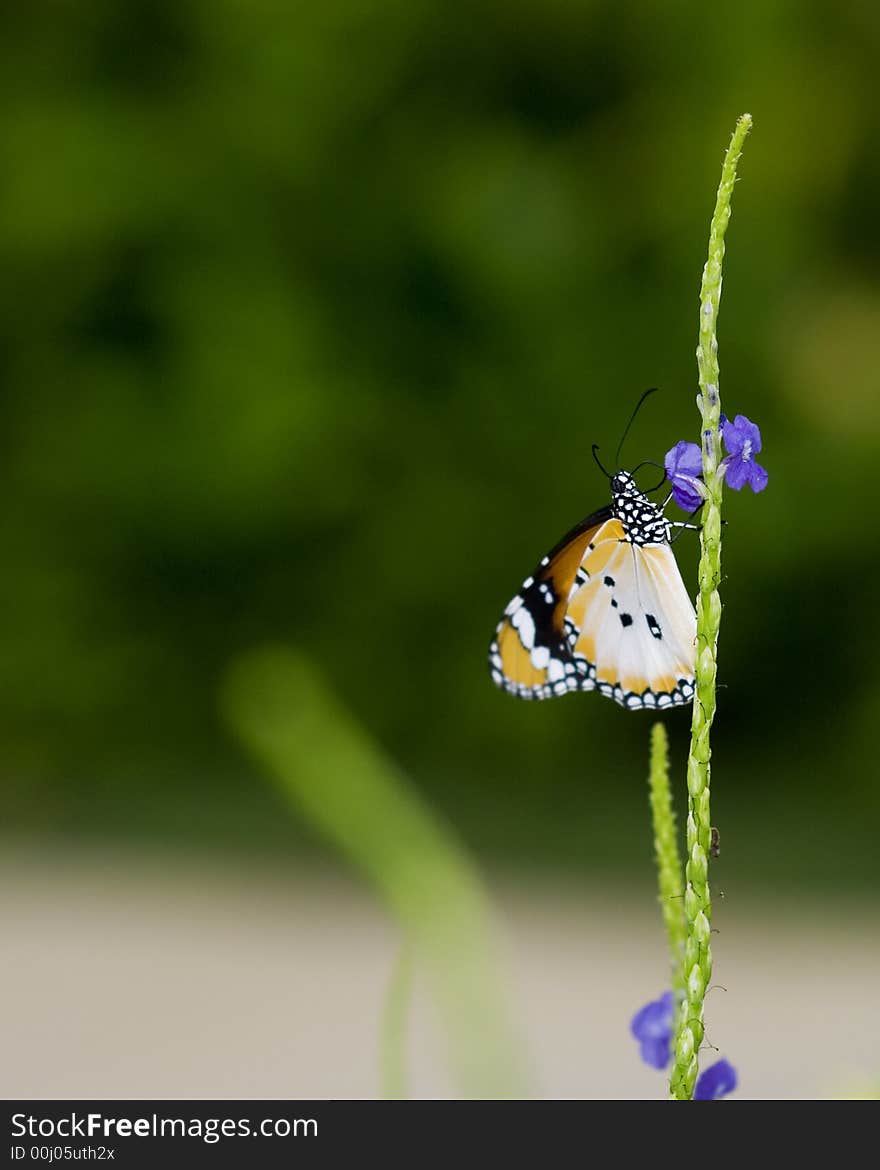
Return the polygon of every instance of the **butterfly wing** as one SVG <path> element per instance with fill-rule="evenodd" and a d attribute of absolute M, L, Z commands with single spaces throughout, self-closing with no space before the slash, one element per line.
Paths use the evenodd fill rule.
<path fill-rule="evenodd" d="M 510 693 L 524 699 L 541 699 L 580 689 L 579 671 L 571 652 L 570 628 L 566 626 L 566 614 L 569 598 L 579 582 L 581 565 L 597 534 L 610 519 L 612 510 L 608 506 L 587 518 L 568 533 L 541 562 L 506 608 L 490 648 L 490 670 L 494 682 Z"/>
<path fill-rule="evenodd" d="M 600 541 L 601 531 L 581 567 L 588 579 L 572 591 L 566 615 L 572 655 L 578 675 L 585 677 L 581 689 L 596 689 L 629 709 L 662 708 L 689 703 L 693 698 L 696 616 L 669 544 L 636 545 L 624 539 L 613 545 Z"/>
<path fill-rule="evenodd" d="M 662 708 L 686 703 L 692 700 L 696 626 L 695 614 L 669 544 L 637 545 L 628 540 L 620 522 L 607 508 L 584 521 L 556 546 L 508 606 L 490 648 L 490 669 L 495 683 L 520 698 L 543 699 L 576 690 L 597 690 L 629 709 Z"/>

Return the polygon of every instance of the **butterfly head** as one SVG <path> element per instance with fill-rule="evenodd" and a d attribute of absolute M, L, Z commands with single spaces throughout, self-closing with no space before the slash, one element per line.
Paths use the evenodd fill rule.
<path fill-rule="evenodd" d="M 633 474 L 626 471 L 618 470 L 610 479 L 610 484 L 613 497 L 624 496 L 636 496 L 640 495 Z"/>

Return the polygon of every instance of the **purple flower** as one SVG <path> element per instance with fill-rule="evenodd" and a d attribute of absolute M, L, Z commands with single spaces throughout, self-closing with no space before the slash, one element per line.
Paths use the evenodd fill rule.
<path fill-rule="evenodd" d="M 665 456 L 664 465 L 667 477 L 671 483 L 673 496 L 679 507 L 688 512 L 694 512 L 702 504 L 705 497 L 701 480 L 703 467 L 701 449 L 695 444 L 680 440 Z"/>
<path fill-rule="evenodd" d="M 736 1071 L 732 1065 L 726 1060 L 722 1059 L 711 1066 L 701 1073 L 697 1081 L 693 1100 L 718 1100 L 730 1093 L 737 1087 L 738 1079 Z"/>
<path fill-rule="evenodd" d="M 657 1000 L 650 1002 L 640 1009 L 632 1019 L 630 1029 L 634 1037 L 639 1041 L 641 1058 L 648 1064 L 657 1069 L 665 1069 L 670 1057 L 674 1004 L 672 992 L 666 992 Z"/>
<path fill-rule="evenodd" d="M 760 492 L 767 486 L 768 473 L 761 465 L 754 461 L 754 455 L 761 451 L 762 444 L 759 427 L 743 415 L 737 415 L 733 422 L 721 415 L 721 426 L 723 441 L 728 454 L 722 463 L 726 484 L 734 490 L 740 490 L 748 483 L 754 492 Z"/>

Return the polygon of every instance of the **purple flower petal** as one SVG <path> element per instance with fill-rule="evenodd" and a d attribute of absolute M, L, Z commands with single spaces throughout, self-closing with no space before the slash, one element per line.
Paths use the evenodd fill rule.
<path fill-rule="evenodd" d="M 760 430 L 758 426 L 750 421 L 745 415 L 737 415 L 734 421 L 734 425 L 745 440 L 751 443 L 752 452 L 760 452 L 762 445 Z"/>
<path fill-rule="evenodd" d="M 738 1081 L 736 1070 L 727 1060 L 722 1059 L 701 1073 L 697 1081 L 693 1100 L 718 1100 L 732 1092 L 737 1087 Z"/>
<path fill-rule="evenodd" d="M 668 1064 L 671 1048 L 674 1001 L 672 992 L 666 992 L 659 999 L 650 1002 L 641 1008 L 632 1019 L 630 1029 L 634 1037 L 639 1041 L 641 1058 L 652 1067 L 662 1070 Z"/>
<path fill-rule="evenodd" d="M 750 480 L 751 472 L 753 466 L 738 456 L 730 455 L 721 463 L 725 471 L 725 482 L 732 490 L 741 491 Z"/>
<path fill-rule="evenodd" d="M 664 465 L 668 478 L 673 481 L 677 475 L 681 474 L 696 478 L 702 475 L 703 466 L 701 450 L 697 444 L 684 441 L 679 441 L 665 456 Z"/>
<path fill-rule="evenodd" d="M 702 454 L 698 445 L 681 440 L 665 454 L 664 465 L 667 477 L 671 483 L 673 496 L 679 507 L 688 512 L 694 512 L 702 503 L 704 498 L 699 480 L 702 475 Z"/>
<path fill-rule="evenodd" d="M 728 453 L 733 456 L 737 456 L 741 454 L 742 449 L 747 437 L 739 430 L 735 423 L 726 418 L 721 428 L 721 432 L 724 445 Z"/>
<path fill-rule="evenodd" d="M 640 1054 L 643 1061 L 650 1066 L 659 1070 L 664 1070 L 669 1062 L 671 1051 L 671 1036 L 667 1035 L 662 1037 L 645 1039 L 640 1042 Z"/>
<path fill-rule="evenodd" d="M 730 455 L 736 456 L 741 454 L 747 459 L 761 450 L 762 442 L 759 427 L 743 415 L 737 415 L 732 423 L 724 417 L 721 429 L 725 448 Z"/>
<path fill-rule="evenodd" d="M 766 488 L 768 481 L 768 474 L 765 468 L 759 464 L 753 462 L 749 483 L 755 493 L 762 491 Z"/>
<path fill-rule="evenodd" d="M 689 477 L 679 476 L 672 484 L 672 493 L 676 503 L 681 509 L 689 513 L 697 510 L 704 501 L 704 497 L 698 486 L 700 481 Z"/>
<path fill-rule="evenodd" d="M 647 1037 L 655 1038 L 663 1035 L 671 1030 L 674 1005 L 673 995 L 671 991 L 664 993 L 661 997 L 644 1005 L 631 1019 L 630 1030 L 635 1038 L 641 1040 Z"/>

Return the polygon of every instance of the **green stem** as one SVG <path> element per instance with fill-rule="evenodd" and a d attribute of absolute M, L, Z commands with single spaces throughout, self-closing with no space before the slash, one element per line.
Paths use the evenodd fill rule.
<path fill-rule="evenodd" d="M 717 646 L 722 607 L 719 591 L 721 576 L 721 509 L 723 474 L 721 466 L 719 425 L 721 412 L 716 330 L 721 293 L 725 234 L 731 214 L 730 208 L 739 157 L 753 120 L 745 113 L 738 121 L 725 157 L 710 230 L 708 254 L 701 285 L 698 360 L 700 393 L 698 402 L 702 418 L 703 477 L 707 493 L 701 530 L 695 683 L 690 749 L 687 766 L 688 804 L 685 909 L 687 936 L 685 952 L 685 998 L 680 1009 L 670 1090 L 673 1099 L 691 1100 L 699 1068 L 698 1056 L 704 1035 L 704 999 L 713 972 L 710 939 L 711 904 L 708 877 L 710 834 L 710 732 L 716 705 Z"/>
<path fill-rule="evenodd" d="M 381 1094 L 384 1099 L 397 1100 L 407 1099 L 406 1022 L 411 992 L 413 959 L 411 944 L 404 940 L 394 966 L 387 993 L 382 1023 L 381 1046 Z"/>
<path fill-rule="evenodd" d="M 676 828 L 669 783 L 668 739 L 665 726 L 660 722 L 652 727 L 649 783 L 658 876 L 658 898 L 666 930 L 671 964 L 672 986 L 677 1004 L 683 1000 L 685 993 L 684 960 L 685 956 L 686 928 L 682 899 L 684 880 L 676 836 Z"/>

